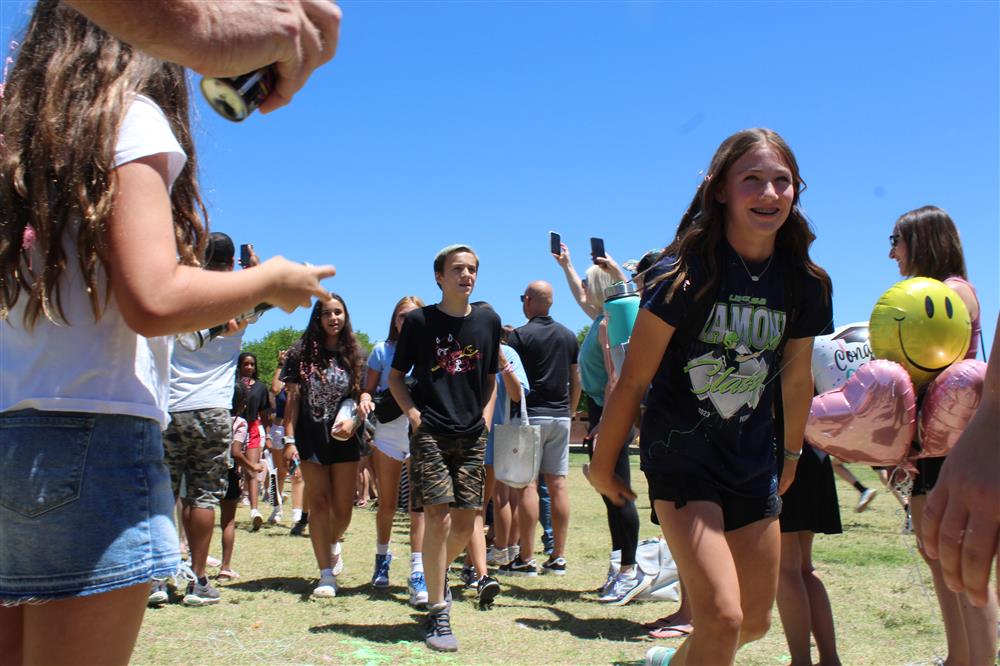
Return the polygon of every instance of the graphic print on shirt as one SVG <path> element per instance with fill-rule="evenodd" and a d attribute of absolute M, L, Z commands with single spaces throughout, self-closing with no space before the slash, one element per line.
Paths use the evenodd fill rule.
<path fill-rule="evenodd" d="M 463 347 L 459 341 L 454 338 L 453 334 L 449 334 L 445 337 L 435 337 L 435 347 L 434 354 L 436 363 L 431 369 L 431 374 L 441 370 L 450 375 L 454 375 L 466 373 L 476 369 L 477 363 L 481 357 L 481 352 L 470 345 Z"/>
<path fill-rule="evenodd" d="M 324 369 L 317 369 L 308 376 L 308 403 L 312 419 L 317 422 L 332 421 L 335 417 L 341 401 L 348 391 L 350 380 L 348 373 L 337 364 L 330 364 Z"/>
<path fill-rule="evenodd" d="M 745 408 L 752 410 L 757 406 L 770 372 L 768 361 L 781 342 L 786 324 L 786 312 L 766 308 L 766 298 L 730 295 L 728 303 L 716 302 L 697 340 L 717 348 L 689 361 L 683 369 L 691 382 L 692 392 L 700 400 L 709 400 L 720 417 L 728 420 Z M 770 352 L 765 359 L 765 352 Z"/>

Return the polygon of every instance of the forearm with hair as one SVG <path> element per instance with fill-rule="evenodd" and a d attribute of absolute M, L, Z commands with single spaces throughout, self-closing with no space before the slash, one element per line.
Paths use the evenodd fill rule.
<path fill-rule="evenodd" d="M 198 0 L 63 0 L 94 23 L 121 40 L 159 59 L 177 63 L 195 70 L 202 70 L 212 48 L 211 25 L 217 20 L 215 3 Z"/>

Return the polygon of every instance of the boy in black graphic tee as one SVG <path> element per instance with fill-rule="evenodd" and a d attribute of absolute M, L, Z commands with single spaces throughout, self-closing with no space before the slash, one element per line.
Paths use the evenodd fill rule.
<path fill-rule="evenodd" d="M 798 203 L 802 182 L 793 152 L 779 135 L 768 129 L 749 129 L 734 134 L 721 143 L 666 253 L 675 257 L 665 274 L 648 284 L 621 376 L 606 404 L 589 477 L 595 488 L 615 503 L 636 497 L 612 472 L 624 438 L 650 385 L 639 445 L 652 505 L 690 596 L 697 630 L 686 638 L 672 659 L 676 663 L 733 663 L 738 647 L 766 635 L 777 587 L 780 547 L 780 496 L 794 479 L 812 395 L 811 353 L 814 336 L 833 330 L 830 276 L 810 259 L 808 249 L 815 237 Z M 780 381 L 783 413 L 783 442 L 774 442 L 774 381 Z M 784 468 L 779 485 L 776 449 L 783 445 Z"/>
<path fill-rule="evenodd" d="M 478 272 L 478 258 L 469 246 L 455 245 L 441 250 L 434 261 L 435 278 L 443 294 L 438 304 L 411 311 L 405 319 L 396 348 L 389 380 L 391 393 L 411 423 L 411 495 L 414 505 L 425 509 L 424 565 L 428 591 L 428 616 L 424 639 L 429 648 L 442 651 L 457 651 L 457 642 L 450 629 L 450 598 L 446 599 L 445 576 L 448 564 L 464 549 L 470 538 L 477 509 L 482 506 L 485 475 L 483 463 L 497 368 L 501 325 L 498 315 L 486 308 L 472 308 L 468 303 Z M 490 605 L 500 586 L 486 575 L 479 581 L 480 605 Z M 411 369 L 416 385 L 411 393 L 402 379 Z"/>

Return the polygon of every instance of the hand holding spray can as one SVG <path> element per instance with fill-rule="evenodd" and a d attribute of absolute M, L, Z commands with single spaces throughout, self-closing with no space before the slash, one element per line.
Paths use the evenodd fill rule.
<path fill-rule="evenodd" d="M 261 105 L 274 89 L 274 73 L 271 67 L 266 67 L 237 77 L 225 78 L 206 77 L 201 80 L 202 92 L 210 106 L 222 116 L 233 122 L 242 122 L 257 108 Z"/>

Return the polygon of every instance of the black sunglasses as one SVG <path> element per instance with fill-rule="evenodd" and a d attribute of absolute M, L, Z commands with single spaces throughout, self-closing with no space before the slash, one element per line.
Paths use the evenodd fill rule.
<path fill-rule="evenodd" d="M 525 294 L 521 294 L 523 295 L 520 295 L 520 300 L 522 303 L 525 302 L 525 301 L 527 297 Z"/>
<path fill-rule="evenodd" d="M 891 234 L 889 237 L 891 247 L 896 247 L 901 237 L 900 234 Z"/>

